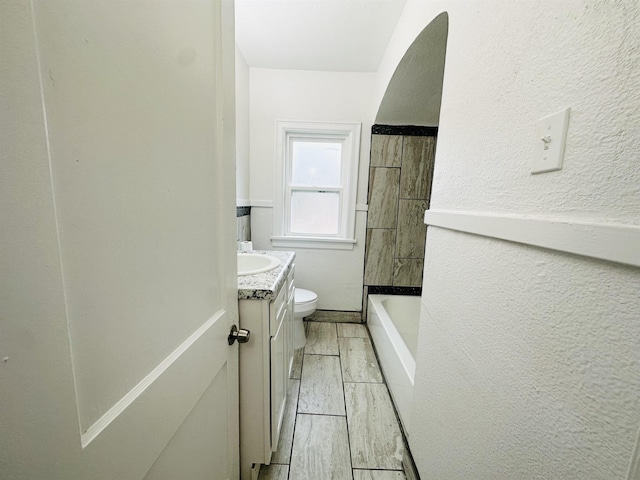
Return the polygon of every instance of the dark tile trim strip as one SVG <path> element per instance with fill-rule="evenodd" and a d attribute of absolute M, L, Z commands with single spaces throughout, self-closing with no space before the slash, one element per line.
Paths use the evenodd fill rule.
<path fill-rule="evenodd" d="M 416 126 L 409 125 L 403 126 L 373 124 L 371 132 L 372 134 L 393 135 L 420 136 L 437 136 L 438 131 L 438 127 Z"/>
<path fill-rule="evenodd" d="M 246 206 L 244 207 L 236 207 L 236 217 L 240 217 L 250 215 L 251 206 Z"/>
<path fill-rule="evenodd" d="M 399 295 L 421 296 L 422 292 L 422 287 L 410 287 L 388 286 L 368 286 L 368 294 Z"/>

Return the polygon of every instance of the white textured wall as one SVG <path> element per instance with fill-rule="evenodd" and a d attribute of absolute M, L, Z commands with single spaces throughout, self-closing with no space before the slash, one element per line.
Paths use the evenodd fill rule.
<path fill-rule="evenodd" d="M 427 234 L 423 301 L 410 444 L 423 479 L 627 479 L 640 425 L 640 273 L 639 269 L 433 228 Z M 378 101 L 403 53 L 423 28 L 443 10 L 450 16 L 439 136 L 431 208 L 528 214 L 535 218 L 565 217 L 570 219 L 640 224 L 640 67 L 640 4 L 634 1 L 610 2 L 578 1 L 556 2 L 431 2 L 409 1 L 379 71 L 375 94 Z M 567 106 L 572 109 L 563 171 L 533 176 L 529 174 L 536 120 Z"/>
<path fill-rule="evenodd" d="M 250 197 L 250 175 L 249 171 L 250 159 L 250 131 L 249 108 L 249 68 L 246 61 L 238 47 L 236 45 L 235 52 L 236 108 L 236 200 L 237 206 L 248 206 Z"/>
<path fill-rule="evenodd" d="M 274 70 L 250 68 L 251 153 L 251 205 L 268 205 L 273 199 L 276 131 L 275 120 L 326 121 L 357 121 L 362 123 L 357 203 L 366 204 L 370 144 L 371 114 L 370 105 L 374 74 Z M 296 285 L 315 291 L 319 297 L 318 309 L 357 311 L 361 310 L 364 260 L 364 244 L 366 217 L 364 211 L 356 214 L 356 244 L 354 250 L 296 249 Z M 255 249 L 272 249 L 270 238 L 273 232 L 272 208 L 268 207 L 252 208 L 252 239 Z"/>
<path fill-rule="evenodd" d="M 640 307 L 637 297 L 640 290 L 640 277 L 636 269 L 434 228 L 428 233 L 425 285 L 416 384 L 412 414 L 411 446 L 424 478 L 443 479 L 465 478 L 482 479 L 625 479 L 640 422 Z"/>

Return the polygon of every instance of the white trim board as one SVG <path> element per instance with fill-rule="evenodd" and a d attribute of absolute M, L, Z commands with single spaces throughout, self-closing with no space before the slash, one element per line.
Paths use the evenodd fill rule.
<path fill-rule="evenodd" d="M 633 266 L 640 267 L 640 226 L 636 225 L 579 222 L 571 219 L 543 219 L 531 216 L 448 211 L 442 210 L 426 210 L 424 220 L 427 225 L 489 237 L 605 260 Z"/>

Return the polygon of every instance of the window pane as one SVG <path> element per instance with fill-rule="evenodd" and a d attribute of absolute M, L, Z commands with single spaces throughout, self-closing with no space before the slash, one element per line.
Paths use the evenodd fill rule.
<path fill-rule="evenodd" d="M 308 234 L 327 234 L 325 235 L 337 234 L 339 230 L 339 219 L 340 195 L 336 192 L 293 192 L 291 199 L 291 214 L 290 229 L 291 233 Z"/>
<path fill-rule="evenodd" d="M 317 142 L 293 140 L 292 145 L 292 184 L 298 186 L 321 187 L 341 187 L 341 176 L 342 144 L 339 142 Z"/>

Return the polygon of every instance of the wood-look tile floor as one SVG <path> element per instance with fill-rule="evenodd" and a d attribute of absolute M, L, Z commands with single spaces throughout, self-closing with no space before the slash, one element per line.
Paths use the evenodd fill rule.
<path fill-rule="evenodd" d="M 306 322 L 307 342 L 306 347 L 296 352 L 282 428 L 277 451 L 273 454 L 271 464 L 261 468 L 259 480 L 406 480 L 402 464 L 404 445 L 398 422 L 365 325 L 316 322 Z"/>

